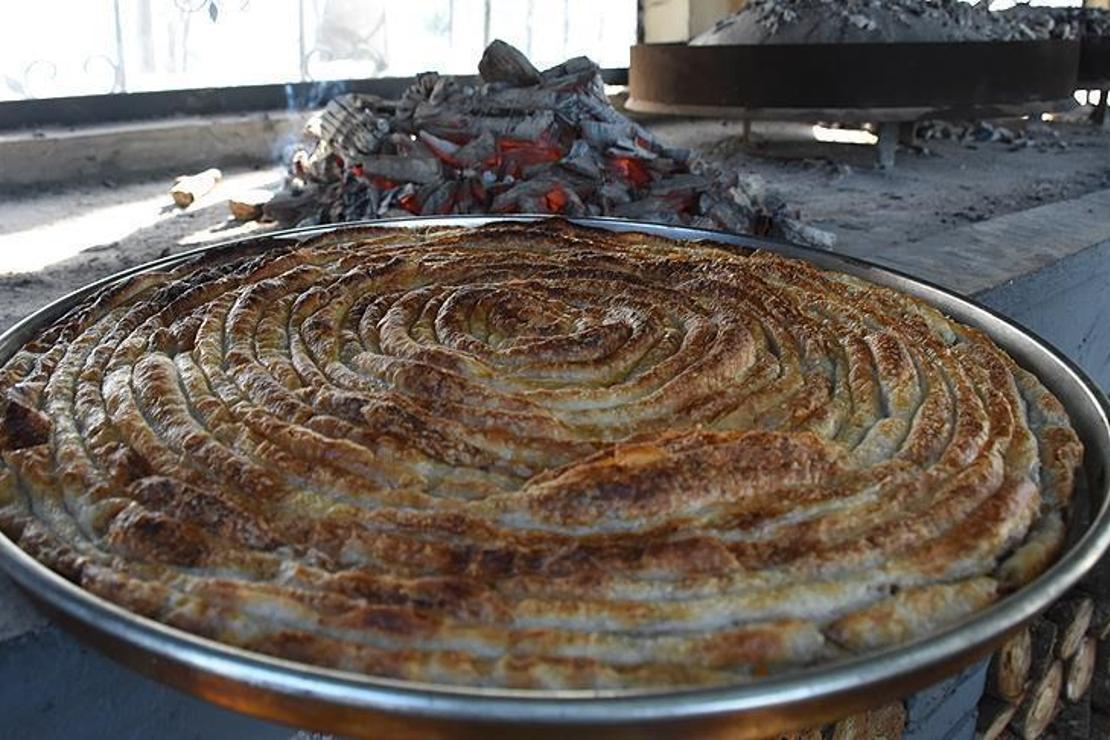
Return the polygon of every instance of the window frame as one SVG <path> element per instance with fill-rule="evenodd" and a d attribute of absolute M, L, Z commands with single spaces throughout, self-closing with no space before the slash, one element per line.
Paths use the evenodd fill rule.
<path fill-rule="evenodd" d="M 227 87 L 217 87 L 4 101 L 0 102 L 0 131 L 47 126 L 83 126 L 184 116 L 203 116 L 271 111 L 309 110 L 321 107 L 338 95 L 348 93 L 372 94 L 388 99 L 397 99 L 417 78 L 409 76 L 284 83 Z M 628 85 L 628 68 L 609 68 L 601 70 L 605 84 Z M 464 81 L 479 82 L 477 76 L 457 76 Z"/>

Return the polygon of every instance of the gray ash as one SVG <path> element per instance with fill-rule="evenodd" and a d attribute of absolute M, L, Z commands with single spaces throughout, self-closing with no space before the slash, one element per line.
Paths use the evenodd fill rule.
<path fill-rule="evenodd" d="M 1055 38 L 1074 39 L 1079 33 L 1079 22 L 1038 12 L 1049 9 L 1019 6 L 1010 12 L 990 12 L 987 1 L 972 4 L 951 0 L 753 0 L 744 10 L 719 22 L 716 26 L 692 41 L 692 45 L 933 42 L 1042 40 Z"/>
<path fill-rule="evenodd" d="M 1003 15 L 1011 16 L 1032 28 L 1038 29 L 1041 34 L 1046 32 L 1056 38 L 1099 37 L 1110 37 L 1110 10 L 1091 8 L 1064 8 L 1033 6 L 1022 4 L 1003 12 Z"/>

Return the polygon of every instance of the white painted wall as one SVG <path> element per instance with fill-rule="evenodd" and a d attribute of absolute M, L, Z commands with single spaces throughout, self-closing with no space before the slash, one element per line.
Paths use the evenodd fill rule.
<path fill-rule="evenodd" d="M 522 48 L 542 69 L 583 53 L 606 67 L 627 67 L 629 47 L 636 41 L 636 0 L 0 0 L 0 25 L 6 32 L 0 48 L 0 100 L 266 83 L 408 75 L 430 70 L 462 74 L 474 73 L 487 38 L 501 38 Z"/>

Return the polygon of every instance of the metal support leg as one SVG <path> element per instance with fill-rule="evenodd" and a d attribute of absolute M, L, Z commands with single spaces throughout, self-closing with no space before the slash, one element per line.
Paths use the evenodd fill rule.
<path fill-rule="evenodd" d="M 879 169 L 890 169 L 894 167 L 899 138 L 900 126 L 899 122 L 888 122 L 880 125 L 876 150 L 876 164 Z"/>
<path fill-rule="evenodd" d="M 742 125 L 742 140 L 745 144 L 750 143 L 751 137 L 752 123 L 750 119 L 744 119 Z"/>
<path fill-rule="evenodd" d="M 918 144 L 916 133 L 917 133 L 917 121 L 908 121 L 899 123 L 899 133 L 898 140 L 899 144 L 908 147 L 916 147 Z"/>
<path fill-rule="evenodd" d="M 1097 126 L 1106 127 L 1106 116 L 1107 108 L 1110 103 L 1107 96 L 1110 96 L 1110 90 L 1101 90 L 1099 93 L 1099 100 L 1092 114 L 1092 122 Z"/>

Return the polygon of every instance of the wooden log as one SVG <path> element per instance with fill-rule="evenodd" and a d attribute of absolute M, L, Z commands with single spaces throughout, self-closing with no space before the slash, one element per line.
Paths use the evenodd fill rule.
<path fill-rule="evenodd" d="M 987 692 L 1000 699 L 1009 702 L 1014 702 L 1024 693 L 1027 684 L 1032 656 L 1031 634 L 1028 628 L 1024 628 L 1009 637 L 992 659 L 989 668 L 987 682 Z"/>
<path fill-rule="evenodd" d="M 1074 703 L 1079 701 L 1088 694 L 1095 671 L 1097 659 L 1097 643 L 1094 637 L 1085 637 L 1081 642 L 1079 649 L 1066 665 L 1065 686 L 1065 696 L 1068 701 Z"/>
<path fill-rule="evenodd" d="M 902 702 L 897 702 L 868 713 L 868 724 L 869 738 L 901 738 L 905 729 L 907 718 L 905 707 Z"/>
<path fill-rule="evenodd" d="M 978 706 L 978 715 L 976 727 L 976 740 L 996 740 L 1003 736 L 1014 717 L 1020 703 L 1021 696 L 1014 702 L 1007 701 L 990 696 L 984 696 Z"/>
<path fill-rule="evenodd" d="M 1091 708 L 1089 700 L 1073 703 L 1063 702 L 1049 732 L 1052 736 L 1062 739 L 1072 739 L 1089 738 L 1091 728 Z"/>
<path fill-rule="evenodd" d="M 1094 613 L 1094 602 L 1089 596 L 1078 596 L 1066 597 L 1055 604 L 1044 614 L 1044 618 L 1059 628 L 1057 651 L 1059 657 L 1066 660 L 1074 656 L 1090 627 Z"/>
<path fill-rule="evenodd" d="M 831 729 L 827 731 L 822 735 L 830 740 L 861 740 L 865 737 L 866 725 L 866 715 L 860 714 L 848 717 L 836 723 Z"/>
<path fill-rule="evenodd" d="M 1058 659 L 1054 659 L 1045 672 L 1033 681 L 1027 700 L 1019 707 L 1011 726 L 1022 740 L 1035 740 L 1043 735 L 1055 716 L 1063 682 L 1063 663 Z M 1034 676 L 1039 675 L 1035 669 Z"/>
<path fill-rule="evenodd" d="M 265 216 L 282 224 L 295 224 L 307 216 L 319 210 L 318 191 L 313 185 L 295 193 L 284 191 L 275 195 L 263 208 Z"/>
<path fill-rule="evenodd" d="M 432 156 L 372 155 L 359 160 L 364 170 L 368 174 L 386 178 L 400 183 L 437 184 L 443 181 L 442 167 L 438 159 Z"/>
<path fill-rule="evenodd" d="M 1016 736 L 1030 740 L 1039 737 L 1051 721 L 1063 684 L 1063 663 L 1056 657 L 1058 629 L 1055 624 L 1043 619 L 1037 619 L 1029 625 L 1030 651 L 1028 690 L 1024 695 L 1011 722 L 1010 729 Z"/>
<path fill-rule="evenodd" d="M 177 177 L 170 191 L 171 196 L 178 207 L 186 208 L 198 199 L 212 190 L 222 178 L 222 172 L 214 167 L 193 175 Z"/>
<path fill-rule="evenodd" d="M 837 723 L 830 732 L 824 733 L 832 740 L 871 740 L 877 738 L 901 738 L 905 730 L 906 718 L 905 707 L 900 701 L 866 713 L 854 715 Z"/>
<path fill-rule="evenodd" d="M 275 195 L 269 191 L 263 190 L 248 190 L 237 194 L 229 199 L 228 204 L 230 212 L 235 219 L 241 221 L 249 221 L 256 220 L 262 217 L 265 205 L 270 202 Z"/>
<path fill-rule="evenodd" d="M 541 81 L 540 73 L 522 52 L 498 38 L 490 43 L 479 62 L 478 69 L 482 80 L 486 82 L 505 82 L 519 87 L 537 84 Z"/>

